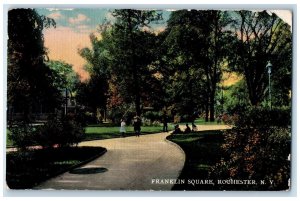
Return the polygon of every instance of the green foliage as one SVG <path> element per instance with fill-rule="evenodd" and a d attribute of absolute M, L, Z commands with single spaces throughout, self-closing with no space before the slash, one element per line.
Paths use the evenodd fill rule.
<path fill-rule="evenodd" d="M 64 117 L 61 119 L 55 116 L 49 118 L 49 119 L 45 124 L 41 125 L 36 125 L 34 126 L 30 124 L 22 122 L 17 124 L 10 128 L 10 131 L 8 135 L 9 140 L 11 141 L 12 145 L 22 150 L 28 149 L 31 146 L 35 145 L 39 145 L 45 148 L 50 148 L 56 145 L 62 147 L 66 146 L 70 146 L 78 143 L 83 140 L 84 136 L 84 129 L 82 124 L 77 119 L 73 119 L 69 117 Z"/>
<path fill-rule="evenodd" d="M 8 105 L 12 107 L 17 111 L 24 114 L 23 121 L 30 121 L 30 115 L 37 103 L 42 104 L 44 108 L 48 108 L 48 110 L 52 110 L 59 105 L 60 97 L 60 92 L 53 85 L 54 75 L 53 71 L 46 66 L 44 62 L 46 57 L 46 51 L 44 47 L 43 29 L 51 26 L 55 26 L 55 22 L 47 17 L 38 15 L 34 9 L 13 9 L 8 12 L 8 81 L 7 85 L 8 91 Z"/>
<path fill-rule="evenodd" d="M 91 78 L 86 82 L 78 83 L 76 87 L 77 91 L 76 95 L 76 99 L 77 103 L 83 107 L 85 107 L 86 112 L 92 112 L 96 117 L 97 109 L 98 108 L 104 110 L 106 109 L 107 95 L 106 96 L 108 84 L 107 80 L 100 75 L 91 75 Z"/>
<path fill-rule="evenodd" d="M 141 109 L 142 103 L 146 103 L 151 101 L 158 97 L 160 86 L 158 79 L 153 75 L 156 73 L 155 66 L 150 65 L 154 61 L 155 49 L 157 45 L 156 42 L 155 34 L 142 29 L 149 27 L 150 23 L 160 20 L 161 18 L 160 14 L 155 11 L 147 11 L 127 9 L 123 9 L 121 10 L 115 10 L 111 13 L 116 19 L 116 23 L 112 26 L 111 35 L 111 39 L 109 49 L 108 49 L 111 56 L 111 67 L 112 83 L 116 88 L 122 99 L 125 103 L 129 104 L 133 103 L 137 114 L 141 116 Z"/>
<path fill-rule="evenodd" d="M 166 90 L 167 94 L 175 104 L 177 111 L 180 115 L 191 115 L 195 110 L 200 111 L 205 111 L 206 116 L 207 121 L 210 113 L 210 120 L 214 121 L 215 112 L 216 94 L 217 85 L 221 79 L 221 70 L 231 55 L 230 47 L 232 39 L 234 36 L 232 32 L 228 27 L 230 20 L 229 16 L 227 12 L 215 11 L 211 10 L 207 11 L 193 10 L 179 10 L 172 13 L 168 22 L 167 29 L 162 34 L 162 49 L 163 55 L 161 59 L 161 71 L 165 78 Z"/>
<path fill-rule="evenodd" d="M 63 61 L 55 61 L 51 60 L 51 61 L 46 62 L 46 65 L 55 72 L 55 76 L 54 85 L 59 89 L 64 89 L 66 88 L 72 92 L 76 91 L 75 90 L 76 85 L 80 82 L 79 77 L 74 71 L 72 68 L 72 65 L 68 64 Z"/>
<path fill-rule="evenodd" d="M 26 122 L 19 122 L 14 125 L 14 126 L 10 128 L 10 132 L 8 134 L 8 139 L 11 141 L 12 145 L 22 150 L 28 149 L 27 148 L 28 146 L 32 146 L 35 142 L 35 138 L 34 140 L 35 135 L 35 131 L 34 127 Z"/>
<path fill-rule="evenodd" d="M 278 18 L 275 14 L 271 15 L 265 12 L 239 11 L 241 12 L 212 10 L 205 11 L 197 10 L 179 10 L 172 13 L 167 23 L 166 29 L 157 35 L 149 31 L 151 23 L 157 22 L 162 18 L 158 11 L 124 9 L 111 11 L 116 21 L 100 25 L 101 37 L 97 37 L 92 33 L 90 37 L 93 48 L 84 48 L 79 51 L 80 55 L 87 60 L 86 68 L 92 76 L 89 82 L 78 86 L 78 102 L 82 105 L 87 107 L 90 112 L 96 113 L 97 109 L 101 109 L 101 114 L 108 110 L 109 115 L 113 120 L 121 118 L 128 105 L 135 104 L 135 112 L 142 113 L 143 106 L 152 106 L 158 111 L 166 107 L 172 107 L 172 113 L 181 116 L 188 116 L 197 111 L 206 114 L 205 118 L 213 121 L 217 114 L 223 113 L 224 109 L 231 114 L 250 104 L 260 106 L 265 102 L 268 89 L 267 82 L 266 63 L 269 59 L 273 63 L 272 80 L 272 105 L 289 105 L 290 101 L 289 93 L 291 88 L 291 38 L 290 27 Z M 222 73 L 232 71 L 242 76 L 243 80 L 226 90 L 221 98 L 219 90 Z"/>
<path fill-rule="evenodd" d="M 161 121 L 162 119 L 162 114 L 160 112 L 152 111 L 148 111 L 144 113 L 143 116 L 145 118 L 150 120 L 151 122 L 156 121 Z"/>
<path fill-rule="evenodd" d="M 90 78 L 85 82 L 76 84 L 77 90 L 76 99 L 79 105 L 83 106 L 87 112 L 92 112 L 95 118 L 98 110 L 100 109 L 102 113 L 106 110 L 106 106 L 108 99 L 108 90 L 109 88 L 108 81 L 110 77 L 109 68 L 110 57 L 107 51 L 107 47 L 110 35 L 108 31 L 104 30 L 101 34 L 102 34 L 102 39 L 98 39 L 95 35 L 91 34 L 90 36 L 90 40 L 92 44 L 92 49 L 86 48 L 80 49 L 79 52 L 80 56 L 84 58 L 87 62 L 85 68 L 90 74 Z"/>
<path fill-rule="evenodd" d="M 80 123 L 69 117 L 65 117 L 61 119 L 60 119 L 56 117 L 52 117 L 49 121 L 47 121 L 44 125 L 39 127 L 36 138 L 37 144 L 38 144 L 44 147 L 52 147 L 55 145 L 57 145 L 61 147 L 75 145 L 73 144 L 78 144 L 84 137 L 84 130 Z"/>
<path fill-rule="evenodd" d="M 62 126 L 61 124 L 57 118 L 53 118 L 49 120 L 43 125 L 38 127 L 35 139 L 37 143 L 38 144 L 45 148 L 50 148 L 57 144 L 59 140 L 59 136 L 62 131 Z"/>
<path fill-rule="evenodd" d="M 249 107 L 245 108 L 242 108 L 234 114 L 232 118 L 234 121 L 234 126 L 238 128 L 265 128 L 267 129 L 273 127 L 286 128 L 291 126 L 291 109 L 289 108 L 275 108 L 271 110 L 267 108 L 258 108 L 260 107 L 254 108 Z"/>
<path fill-rule="evenodd" d="M 250 104 L 249 99 L 247 87 L 245 81 L 246 80 L 241 80 L 236 83 L 235 84 L 228 87 L 224 90 L 224 111 L 228 112 L 229 114 L 233 114 L 238 111 L 242 108 L 244 108 L 248 105 Z"/>
<path fill-rule="evenodd" d="M 233 129 L 229 130 L 224 133 L 225 139 L 225 143 L 221 146 L 224 154 L 222 159 L 211 169 L 210 176 L 215 179 L 252 179 L 258 181 L 263 180 L 269 183 L 268 184 L 251 186 L 246 185 L 242 187 L 242 189 L 265 190 L 286 190 L 288 187 L 288 180 L 290 177 L 290 163 L 287 159 L 290 152 L 290 141 L 291 137 L 290 122 L 290 110 L 283 110 L 277 109 L 269 111 L 269 110 L 258 108 L 254 108 L 235 114 Z M 220 189 L 230 189 L 235 185 L 222 185 Z M 269 182 L 273 180 L 273 184 Z"/>
<path fill-rule="evenodd" d="M 84 133 L 85 133 L 83 128 L 79 123 L 74 120 L 64 119 L 62 123 L 62 133 L 60 133 L 59 138 L 59 143 L 58 141 L 59 146 L 68 146 L 76 144 L 77 145 L 84 137 Z"/>

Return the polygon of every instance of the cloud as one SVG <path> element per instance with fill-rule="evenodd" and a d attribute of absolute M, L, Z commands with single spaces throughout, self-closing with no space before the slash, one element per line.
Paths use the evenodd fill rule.
<path fill-rule="evenodd" d="M 177 11 L 179 9 L 164 9 L 169 12 Z"/>
<path fill-rule="evenodd" d="M 52 11 L 66 10 L 70 10 L 68 11 L 73 10 L 75 9 L 72 8 L 46 8 L 47 10 Z"/>
<path fill-rule="evenodd" d="M 68 23 L 75 24 L 79 24 L 83 22 L 90 21 L 90 17 L 89 19 L 86 15 L 80 14 L 78 14 L 77 17 L 70 17 L 68 21 L 70 22 Z"/>
<path fill-rule="evenodd" d="M 60 12 L 55 12 L 50 14 L 46 17 L 48 17 L 51 18 L 55 20 L 56 20 L 60 19 L 64 17 Z"/>
<path fill-rule="evenodd" d="M 80 32 L 83 33 L 88 33 L 88 34 L 92 32 L 93 31 L 95 30 L 92 30 L 89 26 L 85 25 L 78 25 L 78 27 L 77 25 L 75 29 Z"/>

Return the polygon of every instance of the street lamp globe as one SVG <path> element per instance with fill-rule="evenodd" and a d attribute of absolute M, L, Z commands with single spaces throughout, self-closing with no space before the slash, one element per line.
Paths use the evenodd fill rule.
<path fill-rule="evenodd" d="M 270 61 L 269 60 L 266 66 L 267 70 L 268 68 L 268 73 L 271 74 L 271 71 L 272 65 Z"/>

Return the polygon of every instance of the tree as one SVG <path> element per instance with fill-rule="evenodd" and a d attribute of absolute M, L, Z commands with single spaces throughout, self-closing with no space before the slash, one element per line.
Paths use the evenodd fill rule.
<path fill-rule="evenodd" d="M 71 64 L 69 64 L 63 61 L 57 61 L 51 60 L 47 62 L 46 63 L 46 64 L 50 69 L 54 71 L 55 75 L 54 85 L 59 89 L 62 90 L 66 88 L 67 89 L 72 93 L 75 93 L 76 89 L 76 85 L 80 82 L 78 74 L 75 73 L 73 69 Z"/>
<path fill-rule="evenodd" d="M 60 94 L 53 84 L 54 75 L 52 70 L 47 67 L 44 62 L 47 55 L 44 47 L 43 32 L 42 34 L 43 29 L 51 26 L 55 26 L 54 20 L 38 15 L 34 9 L 13 9 L 8 12 L 8 105 L 16 111 L 22 112 L 24 116 L 23 120 L 28 122 L 30 119 L 30 115 L 34 110 L 37 105 L 41 104 L 49 110 L 51 110 L 59 105 L 60 98 Z"/>
<path fill-rule="evenodd" d="M 178 94 L 179 98 L 183 96 L 190 100 L 183 101 L 184 105 L 188 105 L 192 107 L 186 111 L 189 113 L 198 104 L 204 105 L 197 108 L 205 107 L 206 115 L 206 119 L 208 122 L 208 116 L 210 113 L 210 121 L 214 121 L 215 109 L 215 100 L 217 84 L 220 82 L 221 76 L 221 69 L 229 56 L 228 51 L 230 42 L 233 36 L 231 31 L 227 27 L 230 21 L 230 19 L 227 12 L 216 11 L 180 10 L 173 13 L 172 14 L 168 22 L 168 26 L 165 32 L 165 43 L 167 51 L 166 56 L 163 60 L 163 64 L 168 63 L 168 70 L 163 72 L 172 73 L 176 76 L 183 76 L 181 81 L 177 79 L 175 83 L 173 83 L 184 87 L 174 92 Z M 200 97 L 203 101 L 197 101 Z M 179 93 L 183 91 L 188 94 Z M 197 82 L 197 86 L 192 86 Z M 167 61 L 171 59 L 171 63 Z"/>
<path fill-rule="evenodd" d="M 72 65 L 66 63 L 62 61 L 50 61 L 46 62 L 47 66 L 54 72 L 55 76 L 54 81 L 54 85 L 60 92 L 64 94 L 64 114 L 66 115 L 68 112 L 68 100 L 70 100 L 73 104 L 75 93 L 76 95 L 76 87 L 80 81 L 79 79 L 79 75 L 74 72 L 72 68 Z"/>
<path fill-rule="evenodd" d="M 84 48 L 79 50 L 79 54 L 87 61 L 86 68 L 90 75 L 90 79 L 86 82 L 78 85 L 77 97 L 76 98 L 78 102 L 82 105 L 86 106 L 93 112 L 95 119 L 97 115 L 101 109 L 102 116 L 105 116 L 109 85 L 108 87 L 108 81 L 110 77 L 109 70 L 109 56 L 106 48 L 108 39 L 110 35 L 104 31 L 100 40 L 93 34 L 90 35 L 90 40 L 92 45 L 92 49 Z"/>
<path fill-rule="evenodd" d="M 249 99 L 252 105 L 255 106 L 260 105 L 263 100 L 268 89 L 268 82 L 266 66 L 269 60 L 273 65 L 272 74 L 273 81 L 271 86 L 276 88 L 276 93 L 274 94 L 279 99 L 278 104 L 287 103 L 289 91 L 291 88 L 292 41 L 292 36 L 290 30 L 290 26 L 284 22 L 274 14 L 270 14 L 265 11 L 261 12 L 243 11 L 238 11 L 235 23 L 235 30 L 238 41 L 233 49 L 236 49 L 236 64 L 234 70 L 244 76 L 249 94 Z"/>
<path fill-rule="evenodd" d="M 153 90 L 155 86 L 150 85 L 157 83 L 149 65 L 153 59 L 153 53 L 155 45 L 155 35 L 145 30 L 149 25 L 150 23 L 161 19 L 161 15 L 154 11 L 150 11 L 126 9 L 121 10 L 115 10 L 111 13 L 116 19 L 115 23 L 112 27 L 112 41 L 109 52 L 112 57 L 111 72 L 115 76 L 118 89 L 124 101 L 128 103 L 134 102 L 137 115 L 141 115 L 142 107 L 142 99 L 145 99 L 147 94 L 149 94 L 149 86 Z"/>
<path fill-rule="evenodd" d="M 200 55 L 199 52 L 203 50 L 201 47 L 204 42 L 204 38 L 199 36 L 202 29 L 198 28 L 199 23 L 200 13 L 194 10 L 190 11 L 184 10 L 180 10 L 171 14 L 166 30 L 160 34 L 161 40 L 161 52 L 159 60 L 160 70 L 163 77 L 163 84 L 169 100 L 166 100 L 166 104 L 172 107 L 173 114 L 178 113 L 182 116 L 191 116 L 196 108 L 199 108 L 199 101 L 203 100 L 204 91 L 203 80 L 204 79 L 202 70 L 199 66 L 199 60 L 195 59 Z"/>

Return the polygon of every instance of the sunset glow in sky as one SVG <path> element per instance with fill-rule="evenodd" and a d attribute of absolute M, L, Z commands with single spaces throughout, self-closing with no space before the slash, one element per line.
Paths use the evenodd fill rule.
<path fill-rule="evenodd" d="M 79 56 L 78 49 L 86 47 L 91 47 L 89 36 L 92 33 L 96 33 L 98 25 L 103 23 L 105 19 L 110 20 L 114 19 L 108 9 L 50 9 L 40 8 L 36 9 L 39 14 L 44 15 L 53 19 L 56 21 L 56 28 L 45 29 L 44 32 L 45 46 L 48 50 L 48 55 L 51 60 L 61 60 L 73 65 L 73 70 L 80 75 L 82 80 L 88 79 L 88 73 L 84 70 L 85 60 Z M 291 25 L 292 23 L 292 13 L 287 10 L 271 10 L 274 12 L 286 22 Z M 163 30 L 166 23 L 158 25 L 153 29 L 158 30 Z M 168 20 L 167 19 L 171 11 L 167 10 L 169 11 L 164 11 L 164 20 Z"/>
<path fill-rule="evenodd" d="M 36 9 L 41 14 L 51 18 L 56 21 L 56 28 L 45 29 L 44 32 L 45 46 L 48 50 L 48 55 L 51 60 L 61 60 L 66 62 L 72 65 L 75 72 L 79 74 L 82 80 L 88 79 L 88 73 L 84 69 L 85 61 L 78 53 L 78 49 L 86 47 L 91 47 L 89 36 L 91 33 L 95 33 L 98 25 L 102 23 L 104 19 L 108 13 L 108 10 L 100 9 L 102 10 L 88 9 Z"/>

